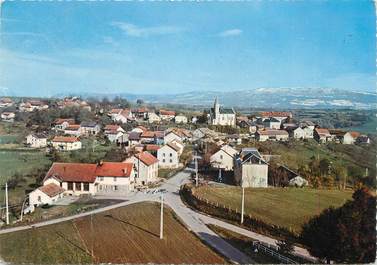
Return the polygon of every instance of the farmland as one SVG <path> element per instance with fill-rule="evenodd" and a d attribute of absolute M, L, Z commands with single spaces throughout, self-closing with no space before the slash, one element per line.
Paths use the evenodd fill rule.
<path fill-rule="evenodd" d="M 39 228 L 0 236 L 0 256 L 4 261 L 18 263 L 67 263 L 80 264 L 92 262 L 97 263 L 226 263 L 223 259 L 211 250 L 185 228 L 176 218 L 170 209 L 165 208 L 164 215 L 164 240 L 159 239 L 159 216 L 160 212 L 159 205 L 154 203 L 140 203 L 118 209 L 112 210 L 90 217 L 85 217 L 71 221 Z"/>
<path fill-rule="evenodd" d="M 302 225 L 313 216 L 320 213 L 324 209 L 330 206 L 338 207 L 342 205 L 347 199 L 351 199 L 352 191 L 328 190 L 324 190 L 288 188 L 272 188 L 260 189 L 247 188 L 245 191 L 245 213 L 266 223 L 286 228 L 298 232 L 300 231 Z M 202 199 L 207 199 L 211 202 L 235 209 L 241 210 L 241 188 L 237 187 L 231 187 L 221 188 L 204 186 L 194 189 L 194 193 Z"/>

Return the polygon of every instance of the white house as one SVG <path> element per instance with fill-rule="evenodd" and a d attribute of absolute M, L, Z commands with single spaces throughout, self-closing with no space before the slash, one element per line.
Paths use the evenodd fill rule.
<path fill-rule="evenodd" d="M 269 118 L 268 118 L 263 121 L 263 124 L 265 128 L 274 129 L 279 130 L 281 125 L 281 121 L 273 117 Z"/>
<path fill-rule="evenodd" d="M 230 126 L 235 126 L 236 124 L 236 114 L 233 108 L 222 108 L 218 102 L 217 96 L 215 99 L 214 106 L 210 111 L 209 118 L 209 124 L 213 125 Z"/>
<path fill-rule="evenodd" d="M 26 144 L 31 147 L 34 148 L 39 148 L 46 147 L 47 145 L 47 136 L 43 134 L 29 134 L 26 138 Z"/>
<path fill-rule="evenodd" d="M 60 186 L 60 184 L 53 183 L 49 183 L 45 185 L 40 187 L 33 191 L 29 194 L 29 204 L 32 208 L 33 209 L 38 206 L 48 204 L 52 204 L 62 197 L 65 190 Z"/>
<path fill-rule="evenodd" d="M 100 131 L 101 127 L 100 126 L 97 122 L 93 121 L 82 121 L 80 125 L 81 134 L 86 136 L 97 135 Z"/>
<path fill-rule="evenodd" d="M 53 130 L 58 131 L 63 131 L 69 126 L 75 124 L 75 120 L 73 119 L 60 119 L 62 118 L 55 120 L 53 123 Z"/>
<path fill-rule="evenodd" d="M 236 183 L 243 187 L 264 188 L 268 187 L 268 164 L 261 156 L 257 149 L 248 148 L 248 150 L 241 151 L 240 155 L 235 158 L 234 165 L 234 175 Z"/>
<path fill-rule="evenodd" d="M 305 126 L 307 127 L 303 127 L 304 135 L 304 139 L 313 139 L 314 135 L 314 128 L 313 128 L 310 126 Z"/>
<path fill-rule="evenodd" d="M 35 110 L 44 110 L 49 108 L 49 106 L 45 103 L 41 101 L 37 100 L 31 100 L 24 103 L 25 102 L 20 103 L 19 107 L 19 111 L 22 112 L 31 112 Z"/>
<path fill-rule="evenodd" d="M 64 134 L 69 135 L 75 136 L 78 137 L 81 135 L 81 130 L 80 125 L 76 124 L 71 125 L 67 126 L 64 130 Z"/>
<path fill-rule="evenodd" d="M 145 185 L 151 183 L 152 183 L 158 180 L 158 159 L 148 152 L 142 152 L 137 154 L 136 154 L 129 158 L 124 161 L 125 162 L 129 162 L 133 163 L 136 170 L 135 179 L 136 184 L 139 185 Z"/>
<path fill-rule="evenodd" d="M 114 122 L 121 123 L 127 123 L 128 121 L 133 119 L 132 112 L 128 109 L 123 109 L 125 110 L 121 110 L 119 113 L 113 114 L 112 113 L 111 117 Z"/>
<path fill-rule="evenodd" d="M 330 133 L 328 129 L 322 128 L 315 128 L 314 131 L 313 136 L 316 141 L 320 143 L 324 143 L 329 142 L 333 140 L 333 136 Z"/>
<path fill-rule="evenodd" d="M 58 150 L 59 151 L 69 151 L 78 150 L 82 148 L 82 144 L 80 140 L 76 137 L 75 137 L 55 136 L 51 142 L 54 149 Z"/>
<path fill-rule="evenodd" d="M 174 131 L 169 131 L 171 132 L 167 132 L 164 137 L 164 143 L 168 143 L 174 141 L 172 140 L 177 140 L 182 142 L 183 140 L 183 139 L 180 134 Z"/>
<path fill-rule="evenodd" d="M 175 123 L 180 124 L 184 124 L 188 123 L 188 120 L 186 116 L 182 115 L 178 115 L 176 116 L 175 117 Z"/>
<path fill-rule="evenodd" d="M 234 156 L 239 152 L 236 150 L 228 145 L 224 145 L 224 146 L 210 157 L 210 162 L 212 167 L 219 168 L 226 170 L 233 170 Z"/>
<path fill-rule="evenodd" d="M 280 112 L 272 111 L 268 111 L 266 112 L 261 112 L 259 116 L 260 117 L 261 117 L 264 122 L 265 119 L 272 118 L 279 120 L 281 123 L 284 120 L 292 118 L 293 116 L 291 112 Z"/>
<path fill-rule="evenodd" d="M 259 130 L 261 131 L 257 131 L 255 135 L 256 136 L 256 140 L 261 142 L 269 140 L 272 141 L 288 141 L 289 137 L 289 135 L 287 131 L 283 130 Z"/>
<path fill-rule="evenodd" d="M 43 186 L 53 183 L 64 189 L 64 194 L 76 195 L 89 194 L 94 195 L 99 192 L 103 193 L 110 192 L 121 192 L 126 193 L 134 189 L 134 179 L 135 173 L 132 163 L 112 162 L 101 162 L 97 164 L 75 163 L 53 163 L 46 175 L 43 182 Z"/>
<path fill-rule="evenodd" d="M 2 111 L 1 116 L 2 121 L 9 122 L 14 122 L 14 120 L 15 116 L 16 116 L 14 112 L 3 112 Z"/>
<path fill-rule="evenodd" d="M 159 117 L 156 113 L 152 112 L 148 112 L 147 116 L 148 122 L 149 123 L 159 123 L 161 120 L 160 115 Z"/>
<path fill-rule="evenodd" d="M 305 133 L 304 129 L 303 129 L 300 127 L 290 127 L 286 128 L 286 129 L 289 134 L 289 136 L 295 139 L 305 139 Z"/>
<path fill-rule="evenodd" d="M 14 103 L 12 99 L 10 98 L 0 98 L 0 108 L 3 108 L 12 106 Z"/>
<path fill-rule="evenodd" d="M 174 111 L 163 110 L 159 110 L 159 115 L 162 121 L 163 120 L 169 121 L 173 120 L 176 114 Z"/>
<path fill-rule="evenodd" d="M 104 129 L 104 133 L 106 137 L 107 137 L 110 142 L 114 142 L 120 137 L 124 134 L 125 131 L 124 130 L 121 126 L 117 125 L 106 125 Z"/>
<path fill-rule="evenodd" d="M 170 143 L 166 144 L 157 151 L 157 156 L 159 163 L 159 167 L 162 168 L 178 168 L 179 166 L 179 147 L 177 146 L 173 143 Z"/>

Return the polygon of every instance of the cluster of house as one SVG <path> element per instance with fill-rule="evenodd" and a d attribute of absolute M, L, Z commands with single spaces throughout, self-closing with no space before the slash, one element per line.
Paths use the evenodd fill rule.
<path fill-rule="evenodd" d="M 132 122 L 136 120 L 146 121 L 151 124 L 154 123 L 159 123 L 163 121 L 173 121 L 178 124 L 184 124 L 188 123 L 188 118 L 182 114 L 176 115 L 175 111 L 165 110 L 161 109 L 156 112 L 144 107 L 133 109 L 112 109 L 108 114 L 111 119 L 116 123 L 121 123 L 123 124 L 128 122 Z"/>
<path fill-rule="evenodd" d="M 232 171 L 234 172 L 235 183 L 243 187 L 266 188 L 270 182 L 268 178 L 269 176 L 269 156 L 261 155 L 256 148 L 243 148 L 239 151 L 238 151 L 229 145 L 224 145 L 210 157 L 210 163 L 213 168 L 218 168 L 219 170 Z M 308 184 L 308 182 L 298 174 L 282 164 L 278 169 L 287 172 L 288 184 L 294 186 L 304 186 Z"/>
<path fill-rule="evenodd" d="M 87 110 L 87 111 L 91 111 L 91 106 L 85 101 L 77 97 L 67 97 L 62 100 L 58 101 L 57 104 L 58 108 L 62 109 L 66 107 L 76 107 Z"/>
<path fill-rule="evenodd" d="M 26 101 L 22 101 L 22 102 L 18 104 L 18 110 L 21 112 L 32 112 L 36 110 L 44 110 L 49 108 L 48 104 L 43 101 L 39 100 L 28 100 Z M 7 122 L 14 122 L 15 116 L 16 118 L 16 113 L 14 112 L 5 111 L 1 113 L 1 120 Z M 12 99 L 8 98 L 0 98 L 0 108 L 5 108 L 10 107 L 15 105 L 15 103 Z"/>
<path fill-rule="evenodd" d="M 139 142 L 133 142 L 128 146 L 131 156 L 127 158 L 122 162 L 101 162 L 97 164 L 75 163 L 54 163 L 47 173 L 43 181 L 43 185 L 29 194 L 29 203 L 30 207 L 27 211 L 33 211 L 35 206 L 46 204 L 51 204 L 66 195 L 77 195 L 88 194 L 95 195 L 100 193 L 113 192 L 124 194 L 154 182 L 158 181 L 158 168 L 177 168 L 181 166 L 179 160 L 184 148 L 184 142 L 188 139 L 186 133 L 179 129 L 174 128 L 166 131 L 160 144 L 148 142 L 155 138 L 149 137 L 148 141 L 143 143 Z M 140 125 L 128 134 L 134 133 L 147 135 L 149 131 L 143 130 Z"/>

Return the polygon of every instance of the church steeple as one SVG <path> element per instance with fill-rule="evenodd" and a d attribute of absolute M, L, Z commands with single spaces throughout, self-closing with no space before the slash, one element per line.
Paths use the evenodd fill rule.
<path fill-rule="evenodd" d="M 216 116 L 219 114 L 220 110 L 220 106 L 218 102 L 218 98 L 216 95 L 214 103 L 214 111 Z"/>

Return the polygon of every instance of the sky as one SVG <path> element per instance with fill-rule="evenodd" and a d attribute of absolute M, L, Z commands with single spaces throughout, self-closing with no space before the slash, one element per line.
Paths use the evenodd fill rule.
<path fill-rule="evenodd" d="M 307 1 L 196 2 L 77 2 L 73 1 L 33 2 L 3 2 L 1 7 L 0 42 L 0 95 L 35 96 L 50 96 L 67 93 L 100 93 L 169 94 L 184 92 L 250 90 L 262 87 L 326 87 L 362 91 L 375 91 L 376 56 L 376 21 L 373 1 Z"/>

